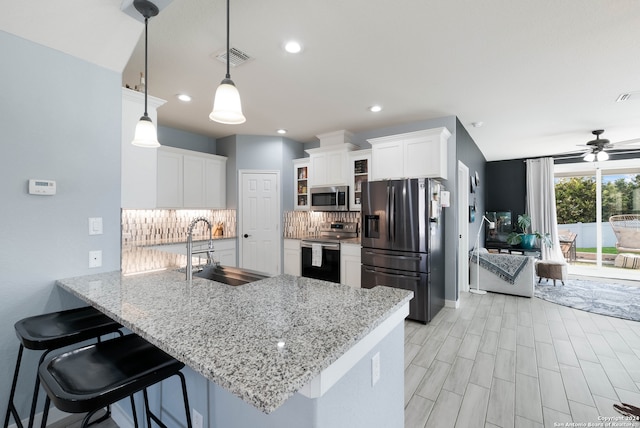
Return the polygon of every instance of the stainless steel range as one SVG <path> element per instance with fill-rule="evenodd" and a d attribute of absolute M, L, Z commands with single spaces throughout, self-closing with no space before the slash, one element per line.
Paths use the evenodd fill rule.
<path fill-rule="evenodd" d="M 358 238 L 358 222 L 327 222 L 320 225 L 318 236 L 304 239 L 301 243 L 302 257 L 301 276 L 340 283 L 340 241 L 346 239 Z"/>

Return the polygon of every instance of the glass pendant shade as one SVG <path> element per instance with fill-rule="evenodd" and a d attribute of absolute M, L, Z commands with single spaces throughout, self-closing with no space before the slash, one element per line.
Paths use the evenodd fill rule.
<path fill-rule="evenodd" d="M 608 153 L 604 151 L 600 151 L 597 155 L 596 157 L 598 161 L 605 161 L 609 159 L 609 157 Z"/>
<path fill-rule="evenodd" d="M 591 162 L 595 160 L 595 154 L 594 156 L 593 152 L 588 152 L 583 158 L 583 160 L 587 162 Z"/>
<path fill-rule="evenodd" d="M 147 148 L 153 148 L 161 146 L 157 138 L 157 132 L 155 127 L 153 123 L 149 117 L 145 113 L 145 115 L 141 117 L 135 128 L 135 134 L 132 143 L 135 146 Z"/>
<path fill-rule="evenodd" d="M 228 78 L 225 78 L 218 87 L 214 96 L 213 109 L 209 116 L 210 119 L 216 122 L 224 124 L 240 124 L 245 123 L 246 119 L 242 112 L 241 102 L 239 93 L 232 80 Z"/>

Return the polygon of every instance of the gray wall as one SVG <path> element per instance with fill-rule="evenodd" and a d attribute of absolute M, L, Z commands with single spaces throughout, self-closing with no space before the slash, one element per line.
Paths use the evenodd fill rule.
<path fill-rule="evenodd" d="M 216 140 L 217 154 L 228 157 L 227 166 L 227 209 L 237 209 L 238 185 L 238 170 L 275 170 L 280 171 L 282 188 L 281 195 L 281 201 L 282 211 L 293 209 L 293 159 L 304 157 L 303 145 L 292 140 L 280 137 L 272 136 L 240 135 L 235 135 Z"/>
<path fill-rule="evenodd" d="M 216 154 L 216 139 L 173 128 L 162 126 L 158 126 L 158 139 L 161 145 L 213 154 Z"/>
<path fill-rule="evenodd" d="M 81 305 L 80 301 L 61 291 L 55 285 L 55 279 L 120 269 L 120 180 L 121 98 L 121 75 L 117 73 L 0 31 L 0 50 L 3 55 L 3 64 L 0 68 L 0 80 L 3 84 L 0 100 L 0 128 L 2 135 L 2 145 L 0 190 L 3 200 L 0 218 L 2 229 L 0 251 L 0 297 L 0 398 L 0 414 L 4 416 L 18 345 L 13 326 L 15 322 L 24 317 Z M 25 402 L 34 380 L 37 353 L 28 351 L 23 362 L 27 368 L 21 373 L 18 402 Z M 31 178 L 57 180 L 58 191 L 56 196 L 28 196 L 27 180 Z M 88 236 L 88 217 L 103 217 L 104 235 Z M 103 267 L 88 269 L 88 251 L 103 250 Z M 25 415 L 28 410 L 21 408 L 21 414 Z"/>

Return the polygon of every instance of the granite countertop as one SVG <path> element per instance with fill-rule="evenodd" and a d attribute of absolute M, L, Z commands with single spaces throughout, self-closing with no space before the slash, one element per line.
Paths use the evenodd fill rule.
<path fill-rule="evenodd" d="M 304 240 L 310 240 L 317 239 L 319 235 L 299 234 L 290 234 L 287 236 L 283 236 L 283 239 Z M 361 245 L 361 237 L 357 237 L 353 238 L 341 239 L 340 242 L 346 244 Z"/>
<path fill-rule="evenodd" d="M 113 272 L 58 280 L 58 285 L 106 314 L 192 368 L 210 380 L 266 413 L 272 412 L 339 358 L 356 343 L 407 303 L 412 297 L 412 292 L 386 287 L 361 289 L 313 279 L 282 275 L 235 287 L 195 277 L 192 282 L 185 281 L 183 272 L 169 271 L 126 276 L 117 271 Z"/>

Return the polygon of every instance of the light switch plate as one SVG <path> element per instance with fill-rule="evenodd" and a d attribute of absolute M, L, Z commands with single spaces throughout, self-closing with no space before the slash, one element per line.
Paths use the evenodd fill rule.
<path fill-rule="evenodd" d="M 102 217 L 98 217 L 96 218 L 89 218 L 89 235 L 98 235 L 103 234 L 103 221 Z"/>

